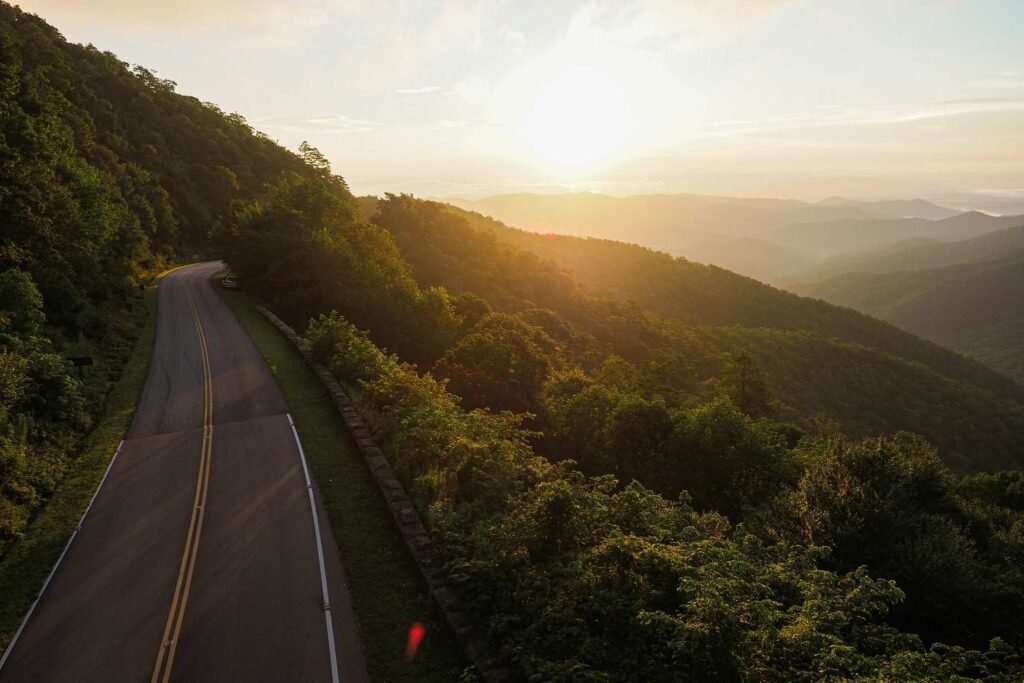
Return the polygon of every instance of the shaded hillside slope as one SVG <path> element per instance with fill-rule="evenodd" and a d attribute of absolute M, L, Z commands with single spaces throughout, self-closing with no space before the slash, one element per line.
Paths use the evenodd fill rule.
<path fill-rule="evenodd" d="M 785 278 L 808 270 L 818 262 L 817 256 L 807 250 L 783 246 L 774 242 L 755 237 L 740 237 L 738 238 L 720 239 L 710 238 L 698 240 L 686 245 L 682 252 L 688 260 L 698 263 L 713 265 L 765 282 L 777 282 Z"/>
<path fill-rule="evenodd" d="M 849 273 L 801 287 L 802 293 L 865 312 L 933 341 L 976 358 L 1020 381 L 1024 381 L 1024 337 L 1020 333 L 1024 328 L 1024 248 L 1015 255 L 994 261 L 956 265 L 937 269 L 881 273 Z"/>
<path fill-rule="evenodd" d="M 961 471 L 1021 468 L 1022 459 L 1015 448 L 1007 449 L 1005 443 L 1016 441 L 1015 435 L 1024 425 L 1020 403 L 997 400 L 988 392 L 968 383 L 957 381 L 913 363 L 857 345 L 805 333 L 732 327 L 699 329 L 692 332 L 707 345 L 733 352 L 740 350 L 751 352 L 764 370 L 777 395 L 792 409 L 794 415 L 818 415 L 838 420 L 845 433 L 858 437 L 891 432 L 895 428 L 927 435 L 933 443 L 942 443 L 941 452 L 948 465 Z"/>

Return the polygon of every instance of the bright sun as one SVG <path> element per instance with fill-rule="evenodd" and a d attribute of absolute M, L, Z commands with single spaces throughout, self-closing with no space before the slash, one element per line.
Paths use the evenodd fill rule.
<path fill-rule="evenodd" d="M 525 123 L 525 135 L 535 154 L 551 163 L 566 167 L 580 168 L 605 160 L 624 143 L 631 124 L 629 108 L 621 87 L 601 72 L 589 67 L 569 67 L 556 75 L 540 88 Z"/>

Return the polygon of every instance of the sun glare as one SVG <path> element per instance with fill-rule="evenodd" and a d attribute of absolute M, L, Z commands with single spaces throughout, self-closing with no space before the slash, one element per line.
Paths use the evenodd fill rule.
<path fill-rule="evenodd" d="M 528 112 L 524 133 L 535 155 L 549 163 L 565 167 L 579 168 L 605 160 L 623 145 L 630 128 L 629 108 L 622 88 L 602 72 L 588 67 L 571 67 L 555 75 L 538 90 L 532 109 Z"/>

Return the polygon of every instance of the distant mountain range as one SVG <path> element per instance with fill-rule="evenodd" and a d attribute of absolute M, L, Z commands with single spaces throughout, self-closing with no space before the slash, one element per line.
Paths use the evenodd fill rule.
<path fill-rule="evenodd" d="M 979 212 L 971 211 L 938 220 L 920 218 L 888 219 L 843 219 L 829 222 L 794 224 L 771 230 L 761 234 L 762 238 L 788 248 L 802 250 L 820 257 L 829 257 L 875 249 L 913 238 L 925 238 L 944 241 L 969 239 L 987 233 L 1024 223 L 1024 217 L 1016 216 L 995 217 Z"/>
<path fill-rule="evenodd" d="M 479 200 L 454 200 L 449 203 L 494 217 L 510 225 L 533 231 L 626 240 L 672 251 L 697 238 L 712 236 L 738 237 L 756 234 L 795 223 L 824 222 L 845 219 L 891 218 L 891 216 L 854 206 L 817 205 L 793 200 L 724 197 L 687 194 L 638 195 L 621 198 L 592 193 L 572 193 L 545 195 L 527 194 L 499 195 Z"/>
<path fill-rule="evenodd" d="M 939 220 L 957 215 L 959 211 L 934 204 L 923 199 L 901 200 L 885 200 L 872 202 L 852 200 L 841 197 L 830 197 L 817 202 L 818 206 L 845 207 L 858 208 L 868 212 L 896 218 L 925 218 L 933 220 Z"/>
<path fill-rule="evenodd" d="M 960 212 L 919 199 L 869 202 L 833 197 L 815 203 L 775 199 L 722 197 L 687 194 L 639 195 L 621 198 L 591 193 L 498 195 L 479 200 L 453 200 L 452 204 L 496 218 L 507 224 L 536 232 L 595 237 L 633 242 L 699 262 L 716 265 L 768 282 L 778 283 L 820 266 L 824 259 L 887 247 L 910 239 L 963 240 L 1024 222 L 1024 218 L 991 216 L 980 212 Z"/>

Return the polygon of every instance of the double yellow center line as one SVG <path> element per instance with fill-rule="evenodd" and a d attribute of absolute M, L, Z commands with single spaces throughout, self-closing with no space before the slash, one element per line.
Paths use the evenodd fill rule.
<path fill-rule="evenodd" d="M 203 388 L 204 398 L 202 447 L 193 508 L 172 602 L 150 683 L 165 683 L 169 680 L 183 621 L 195 566 L 203 524 L 208 487 L 213 438 L 213 412 L 212 379 L 206 340 L 196 307 L 187 284 L 185 291 L 193 317 L 200 344 L 203 370 Z"/>

